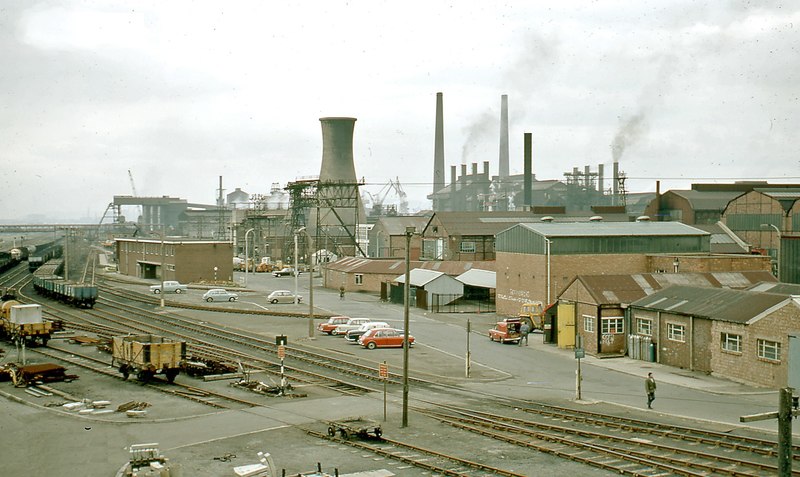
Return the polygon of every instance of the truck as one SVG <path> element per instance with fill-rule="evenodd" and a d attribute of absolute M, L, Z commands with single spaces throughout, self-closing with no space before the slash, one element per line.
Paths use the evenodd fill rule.
<path fill-rule="evenodd" d="M 497 341 L 501 343 L 519 343 L 521 338 L 520 329 L 522 321 L 518 318 L 507 318 L 497 322 L 493 328 L 489 330 L 488 334 L 491 341 Z"/>
<path fill-rule="evenodd" d="M 113 336 L 112 341 L 112 367 L 117 367 L 125 380 L 131 374 L 135 374 L 140 381 L 147 383 L 157 374 L 164 374 L 170 383 L 174 381 L 184 363 L 186 355 L 186 342 L 178 341 L 156 335 L 145 334 L 137 335 Z"/>
<path fill-rule="evenodd" d="M 164 281 L 163 283 L 164 293 L 174 293 L 179 294 L 188 291 L 188 286 L 177 281 Z M 150 286 L 150 291 L 155 294 L 159 294 L 162 292 L 160 284 Z"/>
<path fill-rule="evenodd" d="M 518 316 L 519 319 L 527 322 L 529 326 L 530 331 L 537 330 L 544 330 L 544 304 L 540 301 L 530 301 L 522 304 L 519 311 Z"/>

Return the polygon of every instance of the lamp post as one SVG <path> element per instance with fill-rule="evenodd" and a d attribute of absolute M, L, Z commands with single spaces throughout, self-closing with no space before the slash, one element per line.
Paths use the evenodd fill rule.
<path fill-rule="evenodd" d="M 410 247 L 411 239 L 415 231 L 415 227 L 410 226 L 405 228 L 406 241 L 405 262 L 404 297 L 404 330 L 403 353 L 403 391 L 402 422 L 401 427 L 408 427 L 408 400 L 409 390 L 408 373 L 409 351 L 409 312 L 410 290 Z"/>
<path fill-rule="evenodd" d="M 254 228 L 249 228 L 245 233 L 244 242 L 245 240 L 245 265 L 244 282 L 244 286 L 247 286 L 247 277 L 249 265 L 248 240 L 248 235 L 253 232 L 254 232 Z"/>
<path fill-rule="evenodd" d="M 302 232 L 305 234 L 308 240 L 308 244 L 307 248 L 310 252 L 308 256 L 309 274 L 309 309 L 308 332 L 308 337 L 313 339 L 315 333 L 314 320 L 313 289 L 313 274 L 314 270 L 313 255 L 313 240 L 306 227 L 304 226 L 297 230 L 295 237 L 295 244 L 297 239 L 297 233 Z M 297 250 L 295 250 L 295 257 L 297 254 Z M 296 291 L 295 295 L 297 295 Z"/>
<path fill-rule="evenodd" d="M 759 224 L 763 228 L 772 227 L 776 232 L 778 241 L 776 251 L 776 275 L 779 282 L 781 282 L 781 244 L 782 236 L 781 231 L 778 227 L 773 224 L 765 224 Z"/>
<path fill-rule="evenodd" d="M 165 294 L 164 285 L 166 268 L 165 259 L 165 233 L 163 227 L 160 233 L 161 247 L 161 274 L 160 303 L 160 307 L 163 308 L 165 307 Z"/>

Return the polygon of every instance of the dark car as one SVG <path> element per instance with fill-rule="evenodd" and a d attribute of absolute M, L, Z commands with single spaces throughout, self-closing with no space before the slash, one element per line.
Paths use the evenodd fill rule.
<path fill-rule="evenodd" d="M 273 276 L 275 277 L 279 277 L 290 276 L 293 274 L 293 269 L 288 267 L 284 268 L 280 269 L 282 270 L 277 270 L 273 272 Z"/>
<path fill-rule="evenodd" d="M 355 329 L 348 330 L 344 336 L 346 340 L 353 343 L 357 343 L 360 337 L 368 331 L 372 329 L 379 328 L 389 328 L 388 323 L 384 322 L 369 322 L 363 324 L 359 327 Z"/>

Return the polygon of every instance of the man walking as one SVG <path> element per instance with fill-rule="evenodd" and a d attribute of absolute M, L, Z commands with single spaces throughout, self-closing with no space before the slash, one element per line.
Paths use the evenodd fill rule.
<path fill-rule="evenodd" d="M 648 376 L 645 381 L 645 388 L 647 396 L 647 405 L 649 409 L 652 409 L 651 403 L 655 400 L 656 383 L 653 377 L 652 373 L 648 373 Z"/>
<path fill-rule="evenodd" d="M 526 347 L 527 345 L 528 347 L 528 336 L 530 329 L 528 323 L 525 321 L 523 321 L 520 328 L 520 338 L 518 343 L 519 347 L 523 345 L 523 339 Z"/>

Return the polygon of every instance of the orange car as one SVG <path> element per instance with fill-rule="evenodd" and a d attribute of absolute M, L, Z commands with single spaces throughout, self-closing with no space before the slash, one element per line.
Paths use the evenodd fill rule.
<path fill-rule="evenodd" d="M 376 328 L 368 331 L 361 336 L 358 341 L 362 346 L 369 349 L 373 349 L 381 347 L 403 347 L 404 335 L 404 331 L 392 328 Z M 409 335 L 408 339 L 410 348 L 414 343 L 414 337 Z"/>
<path fill-rule="evenodd" d="M 331 335 L 334 329 L 338 326 L 347 323 L 351 318 L 347 316 L 334 316 L 329 318 L 327 322 L 320 323 L 317 327 L 317 331 L 318 330 L 329 335 Z"/>

